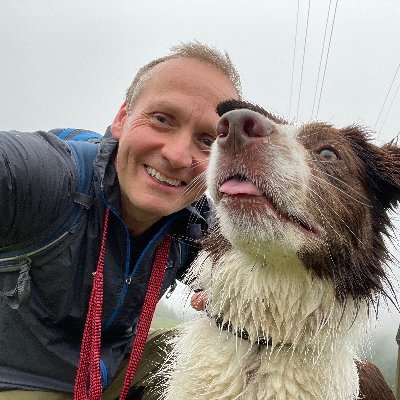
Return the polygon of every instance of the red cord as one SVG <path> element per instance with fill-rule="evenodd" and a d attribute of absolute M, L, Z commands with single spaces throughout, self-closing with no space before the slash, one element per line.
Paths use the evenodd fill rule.
<path fill-rule="evenodd" d="M 74 400 L 100 400 L 102 393 L 102 387 L 100 365 L 101 337 L 101 317 L 103 297 L 103 281 L 104 259 L 109 216 L 109 210 L 107 207 L 105 215 L 103 232 L 100 253 L 96 271 L 94 274 L 93 286 L 89 303 L 89 307 L 85 325 L 77 374 L 75 382 L 74 395 Z M 87 393 L 87 385 L 89 382 L 89 396 Z"/>
<path fill-rule="evenodd" d="M 77 373 L 75 381 L 74 396 L 74 400 L 101 400 L 102 392 L 102 385 L 100 365 L 101 343 L 101 320 L 103 297 L 103 279 L 104 261 L 109 215 L 109 208 L 106 209 L 104 224 L 101 247 L 97 268 L 94 274 L 93 286 L 89 303 L 89 307 L 86 319 Z M 167 238 L 161 244 L 157 250 L 144 303 L 133 344 L 131 354 L 120 397 L 120 400 L 125 400 L 130 388 L 131 383 L 134 377 L 145 345 L 154 311 L 158 301 L 169 253 L 171 239 Z"/>

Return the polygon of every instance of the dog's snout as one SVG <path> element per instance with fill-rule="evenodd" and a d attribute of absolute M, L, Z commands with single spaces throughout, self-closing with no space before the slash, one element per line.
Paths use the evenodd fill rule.
<path fill-rule="evenodd" d="M 224 147 L 229 147 L 235 150 L 252 143 L 256 138 L 263 138 L 271 134 L 274 130 L 274 125 L 265 117 L 258 113 L 251 110 L 243 109 L 239 110 L 234 110 L 227 113 L 222 116 L 217 125 L 217 132 L 219 136 L 219 144 Z"/>

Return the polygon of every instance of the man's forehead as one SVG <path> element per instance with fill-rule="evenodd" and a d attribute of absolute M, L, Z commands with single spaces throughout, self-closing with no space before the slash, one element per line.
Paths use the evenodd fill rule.
<path fill-rule="evenodd" d="M 223 71 L 210 63 L 193 58 L 179 57 L 167 60 L 160 63 L 153 67 L 148 73 L 146 86 L 152 84 L 157 85 L 190 86 L 197 86 L 201 89 L 202 87 L 215 89 L 215 91 L 221 91 L 223 88 L 224 95 L 230 98 L 239 96 L 233 84 Z M 219 79 L 219 86 L 216 80 Z M 210 75 L 214 76 L 210 79 Z"/>
<path fill-rule="evenodd" d="M 162 72 L 167 74 L 171 72 L 176 71 L 176 69 L 185 69 L 189 68 L 194 65 L 204 66 L 206 68 L 213 68 L 218 69 L 210 63 L 195 58 L 183 57 L 177 57 L 175 58 L 171 58 L 163 61 L 151 68 L 149 72 L 153 74 Z"/>

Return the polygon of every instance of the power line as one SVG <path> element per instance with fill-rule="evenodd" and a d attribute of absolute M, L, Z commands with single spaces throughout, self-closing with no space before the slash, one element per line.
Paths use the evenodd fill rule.
<path fill-rule="evenodd" d="M 329 56 L 330 52 L 331 41 L 333 33 L 334 26 L 335 24 L 335 20 L 338 2 L 338 0 L 336 0 L 333 18 L 330 34 L 329 42 L 328 47 L 325 63 L 324 71 L 322 80 L 321 84 L 320 93 L 319 97 L 317 110 L 316 114 L 316 118 L 317 120 L 318 116 L 321 100 L 323 89 L 328 61 Z"/>
<path fill-rule="evenodd" d="M 296 116 L 295 120 L 296 119 L 298 118 L 299 107 L 301 95 L 302 83 L 303 78 L 304 64 L 306 48 L 308 32 L 309 22 L 310 8 L 311 0 L 309 0 L 308 5 L 307 19 L 306 26 L 305 37 L 303 51 L 302 64 L 300 80 L 299 92 L 297 105 Z"/>
<path fill-rule="evenodd" d="M 375 130 L 381 115 L 387 100 L 392 87 L 395 80 L 398 72 L 400 68 L 400 62 L 399 65 L 397 67 L 396 71 L 392 80 L 381 108 L 373 129 Z M 382 123 L 381 127 L 381 129 L 383 125 Z M 396 92 L 397 94 L 397 91 Z"/>
<path fill-rule="evenodd" d="M 299 16 L 300 0 L 298 0 L 297 5 L 296 27 L 295 32 L 295 37 L 293 53 L 292 72 L 291 80 L 290 93 L 290 97 L 289 110 L 288 119 L 290 119 L 292 100 L 293 87 L 294 77 L 295 60 L 297 43 L 298 24 Z"/>
<path fill-rule="evenodd" d="M 325 26 L 323 41 L 320 58 L 319 65 L 318 74 L 315 89 L 313 103 L 312 111 L 311 116 L 311 120 L 314 113 L 315 104 L 317 95 L 318 83 L 319 83 L 321 68 L 324 50 L 325 48 L 326 36 L 328 25 L 329 18 L 330 14 L 331 4 L 332 0 L 330 0 L 329 3 L 328 11 Z"/>
<path fill-rule="evenodd" d="M 394 95 L 387 112 L 383 121 L 380 127 L 379 131 L 381 132 L 384 125 L 391 109 L 398 92 L 399 92 L 400 86 L 400 84 L 399 84 L 396 90 Z"/>

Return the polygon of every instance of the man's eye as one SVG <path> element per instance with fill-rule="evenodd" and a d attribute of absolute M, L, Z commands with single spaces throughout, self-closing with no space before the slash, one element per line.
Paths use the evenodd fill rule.
<path fill-rule="evenodd" d="M 203 135 L 205 136 L 201 136 L 199 140 L 201 140 L 200 141 L 204 147 L 209 148 L 211 147 L 215 140 L 215 137 L 213 136 L 207 135 Z"/>
<path fill-rule="evenodd" d="M 153 113 L 153 118 L 158 122 L 162 124 L 167 124 L 169 122 L 169 118 L 165 115 L 160 113 L 155 113 L 154 115 Z"/>

